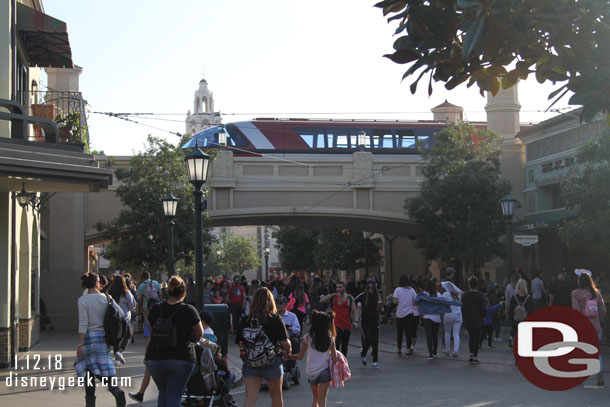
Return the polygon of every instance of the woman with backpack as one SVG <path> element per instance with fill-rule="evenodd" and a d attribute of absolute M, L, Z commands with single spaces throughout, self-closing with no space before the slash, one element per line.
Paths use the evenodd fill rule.
<path fill-rule="evenodd" d="M 303 336 L 299 354 L 287 356 L 288 360 L 301 360 L 307 350 L 306 371 L 307 377 L 313 396 L 312 406 L 325 407 L 331 379 L 331 373 L 329 365 L 330 360 L 337 364 L 337 353 L 334 340 L 335 333 L 334 318 L 334 312 L 327 313 L 314 310 L 311 316 L 311 326 L 309 334 Z"/>
<path fill-rule="evenodd" d="M 88 291 L 78 299 L 79 328 L 79 341 L 76 354 L 77 358 L 75 366 L 78 377 L 86 377 L 85 383 L 86 407 L 95 407 L 95 377 L 101 382 L 103 377 L 109 385 L 108 390 L 115 398 L 117 407 L 122 407 L 126 405 L 125 393 L 119 387 L 110 385 L 112 377 L 117 374 L 105 339 L 104 318 L 109 306 L 114 307 L 122 316 L 122 310 L 111 297 L 109 298 L 98 290 L 101 286 L 99 276 L 95 273 L 86 273 L 81 276 L 82 286 Z"/>
<path fill-rule="evenodd" d="M 149 323 L 151 330 L 151 339 L 145 354 L 146 366 L 159 390 L 158 407 L 180 407 L 182 395 L 196 363 L 195 345 L 203 335 L 203 329 L 198 312 L 192 305 L 183 303 L 186 293 L 186 284 L 182 279 L 176 276 L 172 276 L 169 281 L 167 290 L 169 296 L 167 301 L 156 305 L 149 311 Z"/>
<path fill-rule="evenodd" d="M 122 354 L 133 335 L 131 323 L 131 317 L 135 314 L 136 301 L 134 297 L 131 293 L 127 285 L 126 280 L 122 275 L 116 275 L 110 284 L 110 287 L 108 293 L 121 308 L 123 312 L 123 315 L 129 327 L 129 334 L 124 337 L 121 341 L 114 346 L 114 352 L 116 360 L 123 364 L 127 363 L 126 362 Z"/>
<path fill-rule="evenodd" d="M 523 279 L 519 279 L 516 285 L 515 294 L 510 298 L 509 311 L 509 319 L 511 322 L 511 330 L 509 340 L 509 347 L 513 346 L 512 340 L 517 332 L 518 324 L 524 320 L 533 310 L 533 300 L 528 291 L 527 282 Z"/>
<path fill-rule="evenodd" d="M 589 271 L 576 270 L 578 277 L 578 289 L 572 291 L 572 308 L 582 313 L 589 319 L 595 328 L 601 342 L 602 335 L 601 321 L 606 320 L 606 307 L 602 296 L 592 279 Z M 597 376 L 597 387 L 604 387 L 603 368 L 600 351 L 599 357 L 601 369 Z"/>
<path fill-rule="evenodd" d="M 262 380 L 266 381 L 272 401 L 272 407 L 283 407 L 282 390 L 282 379 L 283 373 L 282 360 L 278 355 L 278 351 L 282 350 L 287 354 L 291 354 L 291 345 L 287 331 L 281 316 L 277 314 L 276 306 L 271 292 L 265 286 L 257 289 L 252 297 L 248 316 L 241 319 L 236 332 L 236 342 L 239 346 L 243 362 L 242 369 L 242 374 L 245 384 L 245 398 L 244 407 L 255 407 L 258 397 Z"/>

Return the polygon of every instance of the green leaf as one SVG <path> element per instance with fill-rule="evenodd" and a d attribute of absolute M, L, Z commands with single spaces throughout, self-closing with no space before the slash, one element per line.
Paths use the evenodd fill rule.
<path fill-rule="evenodd" d="M 470 0 L 458 0 L 457 2 L 457 6 L 460 8 L 464 9 L 472 7 L 480 7 L 480 4 L 474 1 Z"/>
<path fill-rule="evenodd" d="M 465 35 L 463 46 L 462 54 L 462 58 L 466 59 L 470 58 L 470 54 L 474 52 L 478 54 L 484 44 L 487 26 L 486 21 L 486 15 L 476 19 L 469 28 Z"/>
<path fill-rule="evenodd" d="M 387 54 L 383 56 L 387 58 L 398 64 L 405 64 L 413 61 L 419 58 L 421 55 L 415 52 L 410 49 L 401 49 L 391 54 Z"/>
<path fill-rule="evenodd" d="M 503 77 L 501 81 L 502 87 L 504 90 L 509 89 L 514 86 L 517 82 L 518 78 L 518 74 L 515 69 L 514 71 L 510 71 L 507 75 Z"/>

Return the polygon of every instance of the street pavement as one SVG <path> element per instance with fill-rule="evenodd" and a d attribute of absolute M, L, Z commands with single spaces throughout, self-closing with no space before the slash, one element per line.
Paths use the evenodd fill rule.
<path fill-rule="evenodd" d="M 528 382 L 515 366 L 512 351 L 505 342 L 494 342 L 496 349 L 488 349 L 486 343 L 479 355 L 480 365 L 468 365 L 467 334 L 463 329 L 459 358 L 446 357 L 441 351 L 437 360 L 428 361 L 424 330 L 419 328 L 415 355 L 409 358 L 396 356 L 395 335 L 395 325 L 382 325 L 380 335 L 379 369 L 372 369 L 370 355 L 368 366 L 363 366 L 359 360 L 360 338 L 358 329 L 353 331 L 348 356 L 353 377 L 340 389 L 330 389 L 327 406 L 371 407 L 416 406 L 512 407 L 547 406 L 610 406 L 610 385 L 604 389 L 584 388 L 595 383 L 592 377 L 585 384 L 571 390 L 560 392 L 551 392 L 539 389 Z M 53 368 L 55 355 L 62 355 L 62 369 L 57 371 L 20 369 L 27 359 L 26 354 L 21 354 L 20 367 L 17 371 L 9 369 L 0 370 L 0 406 L 38 407 L 73 406 L 84 406 L 84 391 L 81 387 L 61 390 L 37 387 L 21 388 L 5 386 L 11 373 L 15 376 L 68 378 L 75 376 L 73 365 L 77 340 L 76 332 L 42 332 L 41 342 L 29 353 L 32 366 L 35 355 L 42 355 L 40 366 L 47 366 L 47 356 L 52 354 Z M 124 387 L 125 391 L 137 391 L 144 372 L 143 360 L 144 342 L 142 335 L 137 335 L 135 344 L 130 345 L 125 353 L 127 364 L 117 368 L 118 376 L 131 379 L 131 387 Z M 298 362 L 302 373 L 302 383 L 284 391 L 284 405 L 288 407 L 311 406 L 311 392 L 305 378 L 305 360 Z M 229 361 L 232 369 L 240 379 L 238 349 L 231 343 L 234 335 L 230 334 Z M 114 399 L 104 388 L 97 388 L 97 406 L 114 406 Z M 156 406 L 157 392 L 152 381 L 146 392 L 144 406 Z M 244 385 L 239 381 L 231 393 L 240 406 L 244 403 Z M 270 406 L 269 392 L 261 391 L 258 406 Z M 610 352 L 604 348 L 604 361 L 610 362 Z M 610 368 L 610 363 L 605 363 L 606 376 Z M 506 338 L 508 331 L 505 327 L 501 335 Z M 128 405 L 139 405 L 128 398 Z M 439 352 L 443 348 L 439 342 Z M 605 380 L 610 383 L 610 375 Z"/>

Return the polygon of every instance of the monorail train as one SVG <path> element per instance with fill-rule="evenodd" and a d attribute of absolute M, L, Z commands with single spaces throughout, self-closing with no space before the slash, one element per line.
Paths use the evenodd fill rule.
<path fill-rule="evenodd" d="M 331 153 L 352 152 L 361 148 L 358 144 L 358 134 L 365 132 L 364 149 L 375 153 L 416 154 L 418 148 L 430 148 L 434 140 L 434 135 L 446 126 L 445 122 L 431 121 L 404 122 L 396 121 L 328 120 L 298 119 L 263 119 L 259 118 L 249 121 L 234 122 L 224 125 L 227 135 L 226 147 L 234 149 L 236 154 L 243 153 Z M 191 148 L 195 146 L 195 139 L 200 148 L 222 148 L 218 143 L 218 133 L 224 126 L 214 126 L 198 133 L 182 148 Z"/>

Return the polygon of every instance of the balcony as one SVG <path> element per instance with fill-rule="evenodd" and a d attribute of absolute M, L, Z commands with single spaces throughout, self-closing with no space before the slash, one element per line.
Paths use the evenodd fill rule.
<path fill-rule="evenodd" d="M 48 90 L 46 91 L 28 91 L 24 92 L 21 98 L 21 102 L 25 104 L 26 114 L 33 117 L 53 120 L 57 125 L 58 129 L 59 143 L 72 145 L 81 147 L 83 151 L 88 151 L 89 143 L 89 137 L 85 107 L 86 103 L 83 99 L 80 92 L 56 91 Z M 49 141 L 42 126 L 33 123 L 33 130 L 27 137 L 27 141 L 44 142 Z"/>

